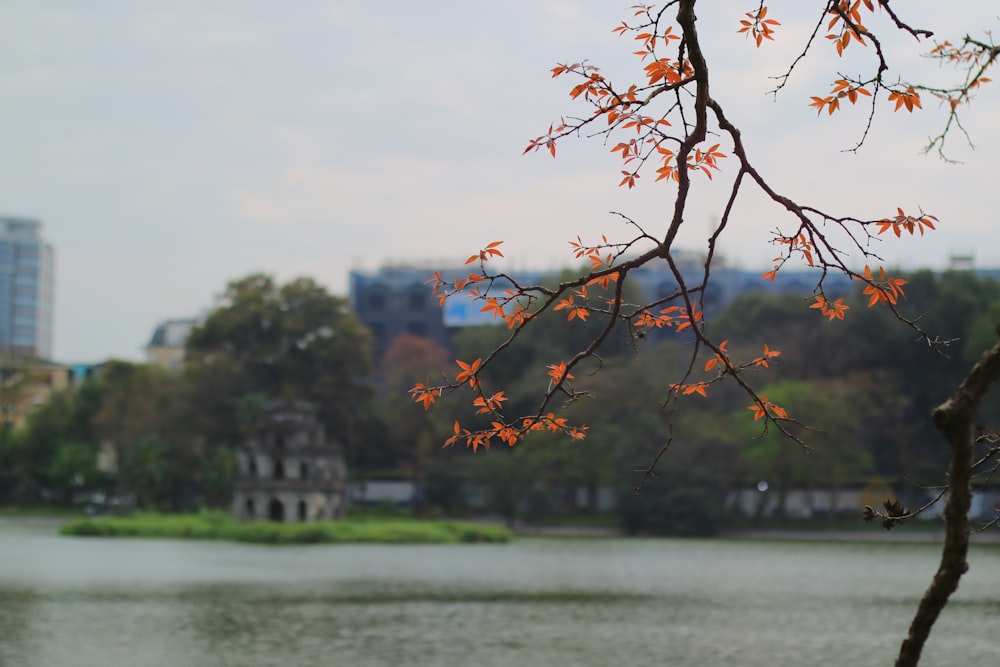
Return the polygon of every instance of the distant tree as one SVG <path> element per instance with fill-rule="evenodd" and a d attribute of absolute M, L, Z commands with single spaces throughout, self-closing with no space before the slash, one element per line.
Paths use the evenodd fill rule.
<path fill-rule="evenodd" d="M 771 494 L 778 497 L 777 515 L 786 517 L 786 501 L 788 492 L 795 489 L 821 490 L 828 495 L 828 504 L 831 510 L 836 508 L 839 494 L 848 483 L 864 481 L 873 471 L 871 457 L 858 439 L 858 426 L 853 416 L 860 411 L 852 402 L 852 395 L 834 382 L 784 380 L 762 387 L 761 394 L 786 407 L 803 423 L 809 425 L 809 431 L 796 424 L 788 424 L 794 435 L 808 442 L 808 450 L 789 447 L 786 436 L 775 429 L 762 433 L 742 420 L 734 420 L 736 428 L 742 427 L 746 432 L 742 454 L 749 478 L 767 481 Z"/>
<path fill-rule="evenodd" d="M 164 412 L 175 378 L 165 371 L 149 365 L 113 360 L 105 364 L 100 378 L 103 388 L 99 409 L 93 415 L 93 426 L 97 436 L 102 442 L 110 444 L 115 450 L 120 460 L 129 446 L 142 436 L 157 432 L 164 428 L 167 420 Z"/>
<path fill-rule="evenodd" d="M 9 423 L 0 439 L 0 459 L 6 459 L 6 463 L 0 464 L 0 490 L 0 497 L 7 495 L 12 501 L 31 502 L 39 500 L 47 489 L 68 498 L 64 488 L 56 488 L 68 478 L 59 476 L 67 472 L 66 465 L 69 461 L 81 461 L 86 457 L 74 456 L 64 459 L 58 467 L 62 472 L 53 478 L 53 467 L 61 449 L 68 443 L 88 448 L 95 456 L 99 446 L 99 439 L 94 426 L 94 418 L 103 399 L 104 385 L 95 379 L 88 379 L 77 388 L 58 391 L 49 394 L 47 400 L 30 411 L 23 427 L 15 432 Z M 88 467 L 84 466 L 80 472 L 89 485 L 93 477 Z"/>
<path fill-rule="evenodd" d="M 113 454 L 114 487 L 118 492 L 136 497 L 143 506 L 175 510 L 183 505 L 181 486 L 191 486 L 184 481 L 194 478 L 199 452 L 195 451 L 182 410 L 179 379 L 175 374 L 149 365 L 113 360 L 104 365 L 98 378 L 99 392 L 89 399 L 96 408 L 90 420 L 95 452 L 104 447 Z M 80 396 L 88 401 L 86 392 Z M 149 445 L 155 440 L 156 448 Z M 150 455 L 155 449 L 157 457 Z"/>
<path fill-rule="evenodd" d="M 71 441 L 60 444 L 46 472 L 48 488 L 65 502 L 73 500 L 74 494 L 94 490 L 102 485 L 103 477 L 97 466 L 97 450 L 92 443 L 76 442 Z"/>
<path fill-rule="evenodd" d="M 447 363 L 451 355 L 449 351 L 434 340 L 409 334 L 401 334 L 394 339 L 393 343 L 382 357 L 381 368 L 386 393 L 392 394 L 400 390 L 406 390 L 416 381 L 438 371 L 443 363 Z"/>
<path fill-rule="evenodd" d="M 135 495 L 141 507 L 152 508 L 176 509 L 175 485 L 179 482 L 181 469 L 172 455 L 171 443 L 156 434 L 148 434 L 140 437 L 130 444 L 119 462 L 122 490 Z"/>
<path fill-rule="evenodd" d="M 40 500 L 47 483 L 47 471 L 56 455 L 60 443 L 73 438 L 72 427 L 72 395 L 68 392 L 57 392 L 49 397 L 48 401 L 29 415 L 26 427 L 17 432 L 8 424 L 2 439 L 7 450 L 8 463 L 3 467 L 9 478 L 8 493 L 21 503 Z"/>
<path fill-rule="evenodd" d="M 373 462 L 380 461 L 383 468 L 396 466 L 408 470 L 413 479 L 420 481 L 448 428 L 447 420 L 439 413 L 429 413 L 408 399 L 406 392 L 408 388 L 435 375 L 451 358 L 449 351 L 433 340 L 406 334 L 396 337 L 382 358 L 380 375 L 383 384 L 378 403 L 381 419 L 384 426 L 384 446 L 377 452 L 365 452 L 365 459 Z"/>
<path fill-rule="evenodd" d="M 257 395 L 272 399 L 303 399 L 316 403 L 329 437 L 349 447 L 358 446 L 359 419 L 370 397 L 370 334 L 348 311 L 345 300 L 332 295 L 310 278 L 298 278 L 280 286 L 271 276 L 255 274 L 229 283 L 222 297 L 222 304 L 191 332 L 186 344 L 187 384 L 198 410 L 193 416 L 206 438 L 215 442 L 236 443 L 241 438 L 237 408 L 247 395 Z"/>

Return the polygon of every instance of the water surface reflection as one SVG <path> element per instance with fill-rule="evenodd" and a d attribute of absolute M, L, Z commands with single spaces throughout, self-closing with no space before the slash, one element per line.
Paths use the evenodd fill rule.
<path fill-rule="evenodd" d="M 0 524 L 0 664 L 28 667 L 228 665 L 297 667 L 315 665 L 501 666 L 718 665 L 889 665 L 916 602 L 936 565 L 937 547 L 927 544 L 753 542 L 749 541 L 523 539 L 511 545 L 273 547 L 173 541 L 108 541 L 57 537 L 53 528 Z M 926 654 L 927 664 L 997 664 L 1000 654 L 993 621 L 1000 606 L 1000 549 L 983 546 L 973 551 L 973 569 L 936 631 Z"/>

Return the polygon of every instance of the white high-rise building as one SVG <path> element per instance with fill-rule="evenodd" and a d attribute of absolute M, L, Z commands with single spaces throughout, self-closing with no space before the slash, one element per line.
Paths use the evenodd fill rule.
<path fill-rule="evenodd" d="M 12 217 L 0 217 L 0 353 L 9 352 L 28 355 L 43 359 L 51 359 L 53 344 L 54 270 L 54 254 L 52 246 L 42 238 L 42 223 L 36 220 Z"/>

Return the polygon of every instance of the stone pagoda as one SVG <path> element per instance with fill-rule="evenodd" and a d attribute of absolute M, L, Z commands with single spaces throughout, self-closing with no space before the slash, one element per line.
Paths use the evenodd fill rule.
<path fill-rule="evenodd" d="M 237 452 L 237 479 L 234 490 L 233 513 L 238 519 L 289 522 L 340 518 L 345 511 L 346 495 L 346 467 L 340 446 L 326 443 L 324 425 L 319 421 L 315 405 L 302 401 L 267 403 L 256 425 Z"/>

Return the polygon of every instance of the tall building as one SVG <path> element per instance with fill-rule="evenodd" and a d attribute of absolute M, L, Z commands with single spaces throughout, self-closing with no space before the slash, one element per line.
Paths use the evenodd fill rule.
<path fill-rule="evenodd" d="M 42 359 L 51 359 L 53 343 L 54 265 L 53 247 L 42 238 L 42 225 L 40 221 L 13 217 L 0 217 L 0 351 L 28 355 Z"/>

